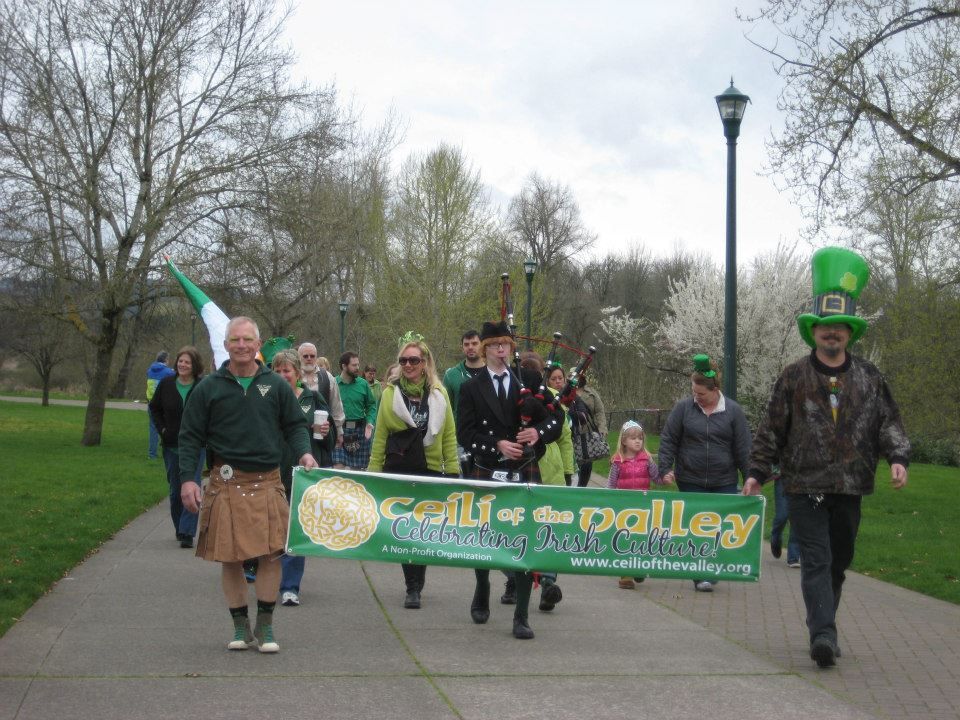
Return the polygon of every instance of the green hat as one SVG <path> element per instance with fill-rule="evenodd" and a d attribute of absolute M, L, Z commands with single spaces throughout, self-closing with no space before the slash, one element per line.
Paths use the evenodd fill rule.
<path fill-rule="evenodd" d="M 811 328 L 817 324 L 847 324 L 851 330 L 851 337 L 848 346 L 858 340 L 867 329 L 867 322 L 862 318 L 855 316 L 856 302 L 867 283 L 869 275 L 869 268 L 865 260 L 856 253 L 843 248 L 829 247 L 816 251 L 811 260 L 813 295 L 812 312 L 798 315 L 797 322 L 801 338 L 812 347 L 816 347 Z"/>
<path fill-rule="evenodd" d="M 270 365 L 275 354 L 281 350 L 291 349 L 296 336 L 290 335 L 286 337 L 274 337 L 264 341 L 261 347 L 260 352 L 263 358 L 265 364 Z"/>

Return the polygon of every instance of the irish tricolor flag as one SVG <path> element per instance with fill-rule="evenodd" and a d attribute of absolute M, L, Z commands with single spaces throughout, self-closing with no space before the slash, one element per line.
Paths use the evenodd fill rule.
<path fill-rule="evenodd" d="M 197 313 L 203 320 L 207 328 L 211 345 L 217 368 L 229 359 L 224 343 L 226 329 L 229 319 L 219 307 L 201 290 L 178 269 L 169 256 L 165 255 L 168 268 L 174 277 L 178 280 Z"/>

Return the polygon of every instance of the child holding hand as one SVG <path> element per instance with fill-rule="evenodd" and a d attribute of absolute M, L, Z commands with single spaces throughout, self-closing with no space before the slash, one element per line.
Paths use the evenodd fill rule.
<path fill-rule="evenodd" d="M 651 481 L 659 484 L 664 484 L 656 464 L 645 447 L 645 436 L 642 426 L 633 420 L 628 420 L 622 427 L 619 437 L 617 450 L 611 459 L 607 488 L 637 490 L 649 490 Z M 623 589 L 633 589 L 636 582 L 643 582 L 644 578 L 620 577 L 618 586 Z"/>

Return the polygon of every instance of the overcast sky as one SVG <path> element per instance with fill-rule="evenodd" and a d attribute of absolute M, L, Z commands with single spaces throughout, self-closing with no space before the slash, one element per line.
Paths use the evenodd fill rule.
<path fill-rule="evenodd" d="M 793 243 L 803 222 L 789 192 L 778 192 L 775 179 L 761 173 L 766 162 L 764 140 L 783 123 L 775 107 L 780 85 L 768 56 L 748 43 L 734 9 L 755 9 L 758 0 L 738 4 L 724 0 L 551 1 L 357 0 L 336 3 L 301 0 L 288 26 L 288 37 L 299 58 L 297 73 L 316 84 L 335 83 L 342 101 L 362 110 L 364 126 L 373 127 L 393 108 L 403 122 L 404 138 L 392 162 L 395 170 L 411 152 L 426 152 L 443 142 L 459 145 L 481 174 L 494 203 L 504 209 L 532 171 L 572 187 L 586 226 L 598 235 L 597 249 L 601 254 L 641 244 L 656 255 L 671 254 L 676 244 L 723 261 L 725 240 L 726 145 L 714 99 L 733 79 L 737 88 L 751 97 L 738 142 L 738 249 L 741 262 L 773 249 L 781 239 Z"/>

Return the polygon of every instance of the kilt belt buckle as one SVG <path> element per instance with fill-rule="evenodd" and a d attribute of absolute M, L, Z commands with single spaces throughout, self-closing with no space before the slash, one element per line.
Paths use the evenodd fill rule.
<path fill-rule="evenodd" d="M 220 468 L 220 474 L 221 478 L 225 481 L 231 480 L 234 475 L 233 467 L 227 464 L 223 464 Z"/>
<path fill-rule="evenodd" d="M 521 474 L 518 472 L 514 472 L 503 470 L 494 470 L 492 473 L 492 479 L 502 482 L 521 483 Z"/>

